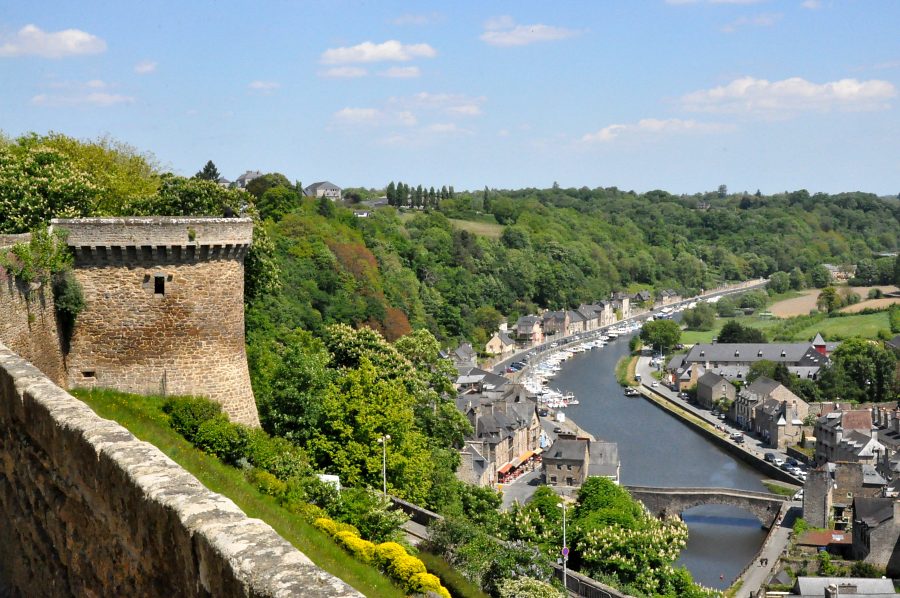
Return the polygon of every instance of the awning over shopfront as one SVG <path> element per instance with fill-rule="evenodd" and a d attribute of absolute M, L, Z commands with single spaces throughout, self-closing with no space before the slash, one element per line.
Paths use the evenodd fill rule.
<path fill-rule="evenodd" d="M 499 469 L 498 472 L 500 474 L 504 474 L 508 472 L 512 469 L 514 465 L 512 463 L 508 463 Z"/>

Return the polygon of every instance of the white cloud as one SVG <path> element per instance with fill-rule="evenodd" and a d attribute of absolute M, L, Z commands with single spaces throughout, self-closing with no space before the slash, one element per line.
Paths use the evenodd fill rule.
<path fill-rule="evenodd" d="M 737 29 L 749 26 L 760 27 L 770 27 L 775 25 L 784 15 L 780 13 L 763 13 L 752 16 L 743 16 L 723 26 L 720 30 L 727 33 L 735 32 Z"/>
<path fill-rule="evenodd" d="M 821 0 L 804 0 L 801 5 L 802 7 L 807 9 L 814 10 L 821 8 L 822 4 Z"/>
<path fill-rule="evenodd" d="M 412 112 L 403 110 L 399 111 L 385 110 L 374 108 L 358 108 L 346 107 L 334 113 L 333 118 L 334 122 L 341 125 L 351 125 L 388 126 L 397 125 L 407 127 L 415 126 L 419 121 Z"/>
<path fill-rule="evenodd" d="M 482 114 L 481 106 L 485 103 L 486 99 L 483 95 L 474 97 L 462 94 L 418 92 L 412 96 L 400 97 L 394 97 L 389 100 L 390 104 L 404 107 L 408 109 L 435 111 L 451 116 L 478 116 Z"/>
<path fill-rule="evenodd" d="M 351 47 L 344 47 L 329 49 L 322 54 L 320 62 L 328 64 L 365 63 L 388 61 L 408 61 L 418 58 L 431 58 L 437 55 L 436 50 L 426 43 L 414 44 L 404 44 L 396 40 L 390 40 L 378 45 L 368 41 Z"/>
<path fill-rule="evenodd" d="M 510 16 L 503 16 L 490 19 L 485 23 L 485 31 L 481 34 L 480 39 L 488 44 L 501 47 L 520 46 L 540 42 L 559 40 L 579 35 L 580 31 L 541 24 L 525 25 L 518 25 Z"/>
<path fill-rule="evenodd" d="M 104 81 L 97 79 L 89 80 L 85 85 L 86 87 L 94 89 L 99 89 L 107 87 L 107 85 Z"/>
<path fill-rule="evenodd" d="M 61 58 L 67 56 L 103 53 L 107 47 L 105 41 L 96 36 L 77 29 L 68 29 L 56 32 L 46 32 L 32 24 L 23 27 L 16 33 L 0 40 L 0 57 L 12 57 L 32 55 L 47 58 Z"/>
<path fill-rule="evenodd" d="M 442 14 L 435 12 L 427 14 L 407 14 L 401 15 L 388 21 L 392 24 L 400 26 L 423 26 L 443 21 L 444 17 Z"/>
<path fill-rule="evenodd" d="M 422 74 L 418 66 L 407 66 L 405 67 L 392 67 L 380 73 L 383 76 L 393 78 L 415 78 L 420 76 Z"/>
<path fill-rule="evenodd" d="M 845 79 L 819 84 L 797 77 L 772 82 L 751 77 L 745 77 L 735 80 L 726 85 L 707 90 L 699 90 L 681 97 L 681 102 L 685 109 L 699 112 L 759 114 L 773 116 L 783 116 L 790 113 L 806 111 L 853 110 L 874 110 L 887 108 L 890 100 L 897 95 L 896 88 L 890 82 L 879 80 L 860 81 L 855 79 Z"/>
<path fill-rule="evenodd" d="M 368 73 L 366 69 L 360 67 L 348 66 L 343 67 L 334 67 L 326 70 L 319 73 L 319 76 L 327 78 L 356 78 L 366 76 Z"/>
<path fill-rule="evenodd" d="M 582 136 L 581 141 L 590 144 L 611 142 L 624 136 L 651 135 L 666 135 L 691 133 L 704 134 L 728 132 L 734 130 L 734 126 L 720 123 L 703 123 L 692 120 L 672 119 L 661 119 L 647 118 L 632 124 L 613 124 L 593 133 L 589 133 Z"/>
<path fill-rule="evenodd" d="M 56 95 L 40 94 L 30 98 L 33 105 L 55 107 L 64 106 L 87 106 L 108 107 L 116 105 L 133 103 L 136 99 L 133 97 L 119 94 L 114 94 L 103 92 L 90 92 L 92 93 L 69 95 Z"/>
<path fill-rule="evenodd" d="M 425 127 L 425 131 L 432 133 L 445 134 L 471 134 L 472 131 L 461 127 L 455 123 L 435 123 Z"/>
<path fill-rule="evenodd" d="M 134 66 L 134 72 L 141 75 L 149 74 L 155 72 L 158 66 L 157 62 L 152 61 L 148 60 L 145 60 L 138 63 Z"/>
<path fill-rule="evenodd" d="M 248 84 L 248 88 L 253 91 L 266 95 L 270 94 L 281 87 L 280 83 L 272 81 L 256 80 Z"/>

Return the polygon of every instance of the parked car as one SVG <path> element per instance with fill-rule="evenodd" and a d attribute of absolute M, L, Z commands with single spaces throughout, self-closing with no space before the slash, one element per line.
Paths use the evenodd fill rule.
<path fill-rule="evenodd" d="M 788 463 L 786 462 L 782 462 L 784 463 L 779 464 L 779 466 L 782 470 L 787 472 L 793 474 L 794 467 Z"/>
<path fill-rule="evenodd" d="M 774 462 L 776 458 L 776 457 L 775 453 L 770 452 L 766 452 L 764 456 L 764 460 L 768 462 Z"/>
<path fill-rule="evenodd" d="M 784 463 L 784 462 L 781 458 L 775 457 L 772 463 L 776 466 L 780 468 Z"/>
<path fill-rule="evenodd" d="M 563 432 L 562 428 L 558 427 L 555 427 L 553 430 L 554 433 L 559 434 Z"/>
<path fill-rule="evenodd" d="M 800 489 L 797 493 L 793 495 L 792 500 L 797 501 L 799 501 L 803 500 L 804 494 L 804 490 Z"/>
<path fill-rule="evenodd" d="M 791 457 L 787 457 L 785 461 L 787 465 L 789 465 L 793 467 L 798 467 L 799 463 L 795 458 Z"/>
<path fill-rule="evenodd" d="M 547 409 L 540 409 L 539 412 L 539 416 L 542 417 L 547 417 L 549 413 Z"/>
<path fill-rule="evenodd" d="M 654 381 L 653 383 L 652 381 L 651 387 L 657 387 L 659 386 L 659 382 L 658 381 Z"/>

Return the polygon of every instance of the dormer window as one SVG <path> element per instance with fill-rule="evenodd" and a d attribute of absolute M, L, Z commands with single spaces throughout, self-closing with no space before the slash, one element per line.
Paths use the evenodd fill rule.
<path fill-rule="evenodd" d="M 699 355 L 700 357 L 704 357 L 705 355 L 705 351 L 700 351 Z"/>
<path fill-rule="evenodd" d="M 784 350 L 782 350 L 780 354 L 781 357 L 786 357 L 786 351 Z"/>
<path fill-rule="evenodd" d="M 759 350 L 757 354 L 757 357 L 762 357 L 763 353 L 762 350 Z"/>
<path fill-rule="evenodd" d="M 739 350 L 736 350 L 734 354 L 735 357 L 739 357 L 740 355 L 740 354 Z"/>

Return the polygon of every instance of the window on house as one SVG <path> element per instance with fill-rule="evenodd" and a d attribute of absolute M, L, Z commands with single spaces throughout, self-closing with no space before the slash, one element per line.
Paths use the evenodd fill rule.
<path fill-rule="evenodd" d="M 94 379 L 96 376 L 96 372 L 92 370 L 84 370 L 86 371 L 82 371 L 82 374 L 83 378 L 88 379 Z"/>
<path fill-rule="evenodd" d="M 570 464 L 568 465 L 567 466 L 567 470 L 571 471 L 572 469 L 572 465 Z"/>
<path fill-rule="evenodd" d="M 155 275 L 154 278 L 154 294 L 159 295 L 165 295 L 165 276 L 161 275 Z"/>
<path fill-rule="evenodd" d="M 550 482 L 554 484 L 557 482 L 557 477 L 555 476 L 550 476 Z"/>

